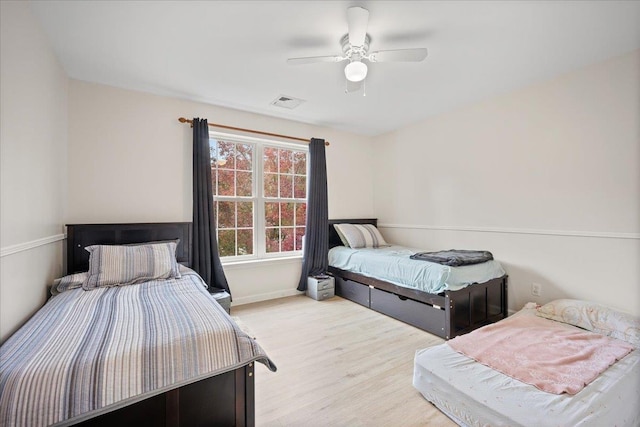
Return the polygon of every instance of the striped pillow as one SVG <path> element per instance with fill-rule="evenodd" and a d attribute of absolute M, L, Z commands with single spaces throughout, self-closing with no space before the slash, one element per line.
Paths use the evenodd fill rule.
<path fill-rule="evenodd" d="M 366 247 L 375 248 L 386 246 L 389 246 L 375 226 L 371 224 L 334 224 L 334 227 L 344 244 L 352 248 L 362 248 Z"/>
<path fill-rule="evenodd" d="M 84 248 L 90 253 L 88 277 L 83 285 L 83 289 L 88 290 L 100 287 L 128 285 L 153 280 L 175 278 L 181 278 L 175 254 L 177 243 L 173 242 L 154 243 L 139 245 L 95 245 Z"/>

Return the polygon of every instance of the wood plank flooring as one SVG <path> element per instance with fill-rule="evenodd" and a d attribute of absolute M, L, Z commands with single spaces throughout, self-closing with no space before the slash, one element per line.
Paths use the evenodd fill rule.
<path fill-rule="evenodd" d="M 260 363 L 256 363 L 256 426 L 455 426 L 455 424 L 422 397 L 412 385 L 413 359 L 416 350 L 443 342 L 440 338 L 338 297 L 319 302 L 303 295 L 234 307 L 231 314 L 248 328 L 278 367 L 277 373 L 270 372 Z"/>

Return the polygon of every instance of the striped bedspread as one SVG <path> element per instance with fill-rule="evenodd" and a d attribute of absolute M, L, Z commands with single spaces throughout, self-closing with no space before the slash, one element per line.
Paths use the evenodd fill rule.
<path fill-rule="evenodd" d="M 91 412 L 100 413 L 156 394 L 243 366 L 252 361 L 259 361 L 275 372 L 275 367 L 261 347 L 238 327 L 208 293 L 200 277 L 190 270 L 179 279 L 160 280 L 120 287 L 102 288 L 86 291 L 80 288 L 66 291 L 54 297 L 19 330 L 0 347 L 0 426 L 42 426 L 68 421 Z"/>

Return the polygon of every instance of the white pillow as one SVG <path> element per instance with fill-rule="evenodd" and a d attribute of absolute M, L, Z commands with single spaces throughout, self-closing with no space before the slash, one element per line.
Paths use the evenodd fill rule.
<path fill-rule="evenodd" d="M 375 248 L 389 246 L 375 226 L 371 224 L 334 224 L 334 227 L 344 244 L 352 248 L 362 248 L 366 247 L 371 248 Z"/>
<path fill-rule="evenodd" d="M 622 340 L 640 348 L 640 319 L 629 314 L 620 312 L 600 304 L 585 301 L 569 299 L 559 299 L 546 304 L 537 309 L 536 314 L 541 317 L 569 324 L 594 332 Z"/>
<path fill-rule="evenodd" d="M 336 225 L 334 225 L 334 228 L 340 239 L 342 243 L 345 247 L 349 247 L 349 243 L 348 241 L 340 229 L 341 228 Z"/>

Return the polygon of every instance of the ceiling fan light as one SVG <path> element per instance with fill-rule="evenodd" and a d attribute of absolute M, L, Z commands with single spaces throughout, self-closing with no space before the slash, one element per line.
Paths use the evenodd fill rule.
<path fill-rule="evenodd" d="M 353 61 L 346 65 L 344 70 L 347 80 L 354 82 L 359 82 L 365 79 L 368 69 L 366 64 L 360 61 Z"/>

